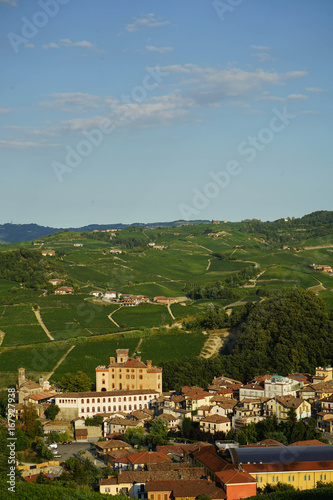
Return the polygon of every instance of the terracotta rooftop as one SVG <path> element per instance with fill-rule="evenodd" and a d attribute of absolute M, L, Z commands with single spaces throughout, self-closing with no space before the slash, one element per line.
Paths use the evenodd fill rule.
<path fill-rule="evenodd" d="M 157 452 L 153 452 L 143 451 L 138 453 L 132 454 L 129 458 L 130 463 L 134 465 L 135 464 L 147 464 L 152 463 L 171 462 L 171 460 L 167 455 Z"/>
<path fill-rule="evenodd" d="M 216 424 L 221 423 L 225 423 L 230 422 L 229 418 L 219 415 L 210 415 L 200 420 L 201 422 L 216 423 Z"/>
<path fill-rule="evenodd" d="M 310 446 L 325 445 L 327 444 L 315 439 L 311 440 L 308 440 L 295 442 L 289 445 L 290 446 Z M 333 415 L 332 416 L 333 418 Z"/>
<path fill-rule="evenodd" d="M 208 495 L 212 500 L 219 499 L 226 499 L 226 494 L 222 488 L 218 488 L 213 482 L 204 479 L 200 480 L 165 481 L 150 481 L 146 483 L 146 488 L 147 492 L 160 491 L 173 491 L 173 497 L 180 497 L 185 498 L 192 497 L 196 498 L 198 495 L 203 494 Z"/>
<path fill-rule="evenodd" d="M 253 483 L 257 483 L 256 479 L 247 472 L 236 469 L 232 469 L 228 470 L 222 471 L 216 473 L 216 477 L 221 480 L 222 484 L 236 484 Z"/>
<path fill-rule="evenodd" d="M 126 448 L 130 448 L 131 446 L 127 443 L 121 440 L 120 440 L 108 439 L 110 440 L 102 441 L 101 441 L 94 443 L 95 446 L 100 448 L 103 449 L 108 449 L 113 448 L 117 449 Z"/>

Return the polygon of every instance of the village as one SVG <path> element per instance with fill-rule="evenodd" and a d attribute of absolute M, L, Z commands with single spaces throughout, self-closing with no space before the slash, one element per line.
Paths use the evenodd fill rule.
<path fill-rule="evenodd" d="M 309 422 L 311 417 L 316 417 L 317 430 L 325 433 L 325 437 L 333 436 L 333 370 L 331 366 L 317 367 L 315 375 L 304 373 L 292 373 L 285 377 L 277 375 L 263 374 L 245 384 L 224 376 L 215 377 L 207 388 L 183 386 L 180 391 L 163 392 L 161 368 L 153 365 L 151 361 L 143 362 L 140 356 L 129 357 L 129 349 L 116 349 L 116 356 L 110 356 L 109 364 L 96 366 L 95 390 L 86 392 L 62 392 L 40 376 L 39 383 L 26 379 L 24 367 L 19 369 L 16 390 L 15 416 L 19 421 L 28 405 L 35 408 L 43 424 L 45 433 L 69 431 L 72 436 L 72 446 L 54 443 L 55 456 L 53 461 L 38 465 L 38 470 L 47 476 L 61 474 L 64 455 L 68 458 L 70 448 L 77 454 L 81 447 L 89 453 L 97 466 L 103 468 L 108 467 L 115 473 L 99 481 L 99 492 L 109 494 L 123 494 L 131 497 L 155 500 L 166 498 L 195 498 L 200 494 L 208 495 L 212 499 L 239 499 L 258 494 L 268 484 L 285 483 L 302 490 L 316 487 L 317 481 L 333 482 L 333 447 L 320 440 L 314 439 L 285 443 L 272 438 L 256 442 L 239 443 L 230 436 L 270 418 L 287 425 L 292 417 L 297 422 Z M 36 466 L 19 465 L 22 475 L 28 482 L 37 479 Z M 196 426 L 200 440 L 189 440 L 181 436 L 186 425 Z M 57 408 L 56 421 L 50 421 L 45 417 L 51 404 Z M 162 433 L 154 435 L 159 428 Z"/>

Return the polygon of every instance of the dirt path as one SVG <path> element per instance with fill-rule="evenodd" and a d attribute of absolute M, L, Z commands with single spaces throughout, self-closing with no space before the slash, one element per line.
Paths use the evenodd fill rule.
<path fill-rule="evenodd" d="M 197 244 L 196 245 L 196 246 L 204 249 L 211 253 L 212 253 L 214 252 L 210 249 L 201 245 Z"/>
<path fill-rule="evenodd" d="M 208 266 L 207 264 L 206 271 L 208 271 L 209 270 L 211 265 L 211 260 L 213 259 L 209 259 L 208 262 Z"/>
<path fill-rule="evenodd" d="M 120 326 L 112 317 L 112 315 L 123 307 L 124 306 L 120 306 L 120 307 L 108 315 L 109 320 L 114 323 L 116 327 L 120 328 Z"/>
<path fill-rule="evenodd" d="M 44 323 L 41 317 L 40 313 L 40 309 L 38 306 L 38 310 L 35 310 L 32 306 L 32 310 L 34 313 L 38 322 L 44 331 L 51 341 L 53 341 L 55 340 L 53 336 L 52 336 L 47 328 Z"/>
<path fill-rule="evenodd" d="M 136 355 L 140 348 L 143 341 L 143 338 L 140 338 L 138 345 L 137 345 L 135 350 L 133 354 L 133 357 Z"/>
<path fill-rule="evenodd" d="M 319 279 L 312 275 L 313 279 L 314 279 L 320 284 L 307 288 L 307 290 L 309 290 L 317 294 L 319 292 L 326 289 L 322 282 Z"/>
<path fill-rule="evenodd" d="M 1 329 L 0 332 L 0 346 L 1 346 L 5 336 L 5 331 L 4 333 Z"/>
<path fill-rule="evenodd" d="M 169 303 L 168 302 L 167 308 L 170 315 L 173 320 L 174 320 L 176 319 L 172 312 L 171 308 Z"/>
<path fill-rule="evenodd" d="M 311 250 L 327 248 L 333 248 L 333 244 L 325 244 L 323 245 L 314 246 L 308 247 L 304 247 L 303 250 Z"/>
<path fill-rule="evenodd" d="M 49 380 L 56 370 L 65 359 L 72 350 L 74 349 L 75 345 L 74 345 L 70 347 L 66 353 L 62 356 L 53 369 L 53 371 L 47 374 L 45 378 L 45 380 Z"/>

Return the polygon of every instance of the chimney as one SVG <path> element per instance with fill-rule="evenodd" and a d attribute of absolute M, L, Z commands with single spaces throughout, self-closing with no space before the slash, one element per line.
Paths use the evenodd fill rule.
<path fill-rule="evenodd" d="M 136 359 L 137 361 L 141 361 L 141 356 L 137 356 Z"/>
<path fill-rule="evenodd" d="M 147 368 L 151 368 L 152 366 L 152 360 L 148 360 L 146 361 L 147 367 Z"/>

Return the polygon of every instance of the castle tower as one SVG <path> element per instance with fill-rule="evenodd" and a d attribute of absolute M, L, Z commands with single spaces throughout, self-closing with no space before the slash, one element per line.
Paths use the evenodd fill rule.
<path fill-rule="evenodd" d="M 128 359 L 129 349 L 118 349 L 116 350 L 117 358 L 117 363 L 126 363 Z"/>
<path fill-rule="evenodd" d="M 25 368 L 19 368 L 18 371 L 18 387 L 19 387 L 26 381 L 25 376 Z"/>

